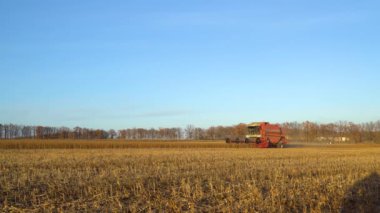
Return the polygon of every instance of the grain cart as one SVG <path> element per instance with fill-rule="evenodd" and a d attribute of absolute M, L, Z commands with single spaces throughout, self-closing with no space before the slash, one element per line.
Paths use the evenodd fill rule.
<path fill-rule="evenodd" d="M 248 134 L 246 135 L 245 140 L 241 140 L 238 138 L 234 140 L 229 139 L 231 138 L 226 138 L 226 143 L 250 143 L 255 145 L 255 147 L 264 148 L 273 148 L 271 147 L 283 148 L 285 144 L 287 144 L 284 131 L 282 129 L 278 124 L 271 124 L 267 122 L 254 122 L 256 123 L 251 123 L 247 125 L 247 130 Z"/>

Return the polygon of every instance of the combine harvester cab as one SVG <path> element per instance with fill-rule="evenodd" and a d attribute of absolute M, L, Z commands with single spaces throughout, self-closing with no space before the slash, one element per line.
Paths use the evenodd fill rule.
<path fill-rule="evenodd" d="M 247 131 L 248 133 L 244 141 L 240 141 L 239 139 L 233 141 L 228 138 L 226 140 L 227 143 L 251 143 L 255 145 L 255 147 L 262 148 L 283 148 L 287 142 L 285 136 L 285 134 L 281 127 L 277 124 L 271 124 L 267 122 L 259 122 L 255 123 L 252 123 L 247 125 Z"/>

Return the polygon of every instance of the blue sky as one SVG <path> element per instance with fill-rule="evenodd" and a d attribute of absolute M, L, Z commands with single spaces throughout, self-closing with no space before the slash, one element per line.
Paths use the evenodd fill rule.
<path fill-rule="evenodd" d="M 215 125 L 229 125 L 245 122 L 266 120 L 271 122 L 300 121 L 332 122 L 340 120 L 359 122 L 380 120 L 380 40 L 380 1 L 329 0 L 307 1 L 296 0 L 234 1 L 165 1 L 82 1 L 60 0 L 38 1 L 0 0 L 0 123 L 32 124 L 70 127 L 81 126 L 93 128 L 166 127 L 193 125 L 204 127 Z"/>

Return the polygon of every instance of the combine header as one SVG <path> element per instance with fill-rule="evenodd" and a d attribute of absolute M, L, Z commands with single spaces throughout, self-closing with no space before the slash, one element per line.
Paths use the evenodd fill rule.
<path fill-rule="evenodd" d="M 283 148 L 286 143 L 287 145 L 287 141 L 286 141 L 284 132 L 278 124 L 270 124 L 267 122 L 255 122 L 257 123 L 252 123 L 247 125 L 248 130 L 247 128 L 248 133 L 245 138 L 245 140 L 241 140 L 238 138 L 235 140 L 231 140 L 230 138 L 226 138 L 226 143 L 251 143 L 260 148 L 273 148 L 271 147 Z"/>

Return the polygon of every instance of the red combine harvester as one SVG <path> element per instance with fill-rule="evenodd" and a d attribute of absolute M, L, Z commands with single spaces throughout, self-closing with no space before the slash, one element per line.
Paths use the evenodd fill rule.
<path fill-rule="evenodd" d="M 287 143 L 284 132 L 278 124 L 271 124 L 267 122 L 255 122 L 257 123 L 252 123 L 247 125 L 248 130 L 248 134 L 246 135 L 245 140 L 241 140 L 238 138 L 235 140 L 231 140 L 230 138 L 226 138 L 226 143 L 250 143 L 255 144 L 256 147 L 263 148 L 273 148 L 271 147 L 283 148 Z"/>

